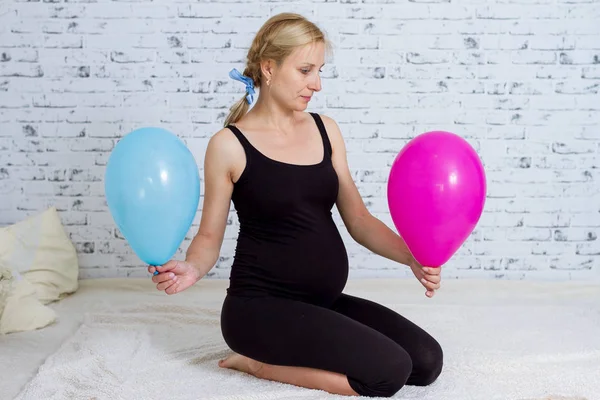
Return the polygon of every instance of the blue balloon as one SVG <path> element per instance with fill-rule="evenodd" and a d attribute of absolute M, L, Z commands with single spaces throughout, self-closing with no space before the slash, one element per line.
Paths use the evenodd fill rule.
<path fill-rule="evenodd" d="M 108 160 L 105 173 L 105 193 L 108 206 L 116 225 L 138 257 L 147 264 L 155 266 L 164 264 L 172 258 L 188 232 L 198 207 L 200 192 L 199 172 L 197 164 L 192 154 L 179 138 L 165 129 L 151 127 L 137 129 L 124 136 L 116 145 Z"/>

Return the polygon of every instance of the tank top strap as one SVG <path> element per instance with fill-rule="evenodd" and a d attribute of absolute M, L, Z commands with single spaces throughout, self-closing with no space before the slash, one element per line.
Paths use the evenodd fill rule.
<path fill-rule="evenodd" d="M 236 126 L 230 124 L 225 127 L 229 129 L 230 129 L 238 139 L 246 152 L 247 153 L 248 153 L 254 148 L 245 136 Z"/>
<path fill-rule="evenodd" d="M 322 138 L 325 151 L 325 154 L 330 158 L 332 154 L 332 147 L 326 130 L 323 122 L 319 114 L 318 113 L 310 112 L 311 115 L 314 119 L 317 125 Z"/>

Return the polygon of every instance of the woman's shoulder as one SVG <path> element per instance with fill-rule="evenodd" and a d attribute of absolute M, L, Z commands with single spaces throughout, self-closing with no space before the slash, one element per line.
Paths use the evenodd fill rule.
<path fill-rule="evenodd" d="M 241 144 L 232 131 L 232 130 L 225 126 L 213 134 L 210 138 L 207 145 L 206 152 L 207 160 L 214 160 L 218 162 L 230 165 L 235 164 L 237 160 L 244 156 L 244 151 Z"/>
<path fill-rule="evenodd" d="M 233 150 L 237 147 L 236 145 L 237 139 L 234 134 L 232 130 L 228 127 L 223 127 L 212 135 L 209 140 L 209 147 L 219 152 L 229 152 Z"/>
<path fill-rule="evenodd" d="M 335 119 L 325 114 L 319 113 L 313 113 L 318 115 L 322 121 L 326 132 L 335 152 L 335 148 L 340 146 L 340 142 L 343 146 L 343 137 L 339 126 Z"/>
<path fill-rule="evenodd" d="M 335 158 L 340 158 L 345 159 L 346 153 L 346 145 L 340 128 L 338 124 L 335 119 L 325 114 L 317 113 L 322 121 L 328 138 L 331 145 L 332 151 L 332 156 Z"/>
<path fill-rule="evenodd" d="M 328 132 L 331 130 L 335 133 L 339 132 L 339 127 L 337 123 L 334 118 L 326 114 L 317 112 L 306 112 L 307 116 L 310 114 L 314 114 L 318 116 L 322 120 L 325 127 Z"/>

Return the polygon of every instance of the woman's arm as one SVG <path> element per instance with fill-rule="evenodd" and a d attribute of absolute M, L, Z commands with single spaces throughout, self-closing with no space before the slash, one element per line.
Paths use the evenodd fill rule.
<path fill-rule="evenodd" d="M 403 239 L 381 221 L 375 217 L 368 211 L 352 178 L 347 161 L 345 144 L 337 123 L 332 119 L 326 116 L 322 116 L 327 131 L 333 148 L 332 161 L 338 175 L 340 186 L 337 202 L 337 206 L 348 232 L 355 241 L 376 254 L 408 266 L 412 264 L 414 260 Z"/>
<path fill-rule="evenodd" d="M 200 272 L 200 278 L 206 275 L 217 263 L 223 241 L 233 188 L 232 172 L 234 166 L 240 159 L 244 161 L 244 156 L 239 153 L 243 150 L 235 138 L 228 129 L 222 129 L 213 136 L 209 141 L 205 155 L 204 164 L 204 195 L 201 219 L 199 229 L 192 241 L 186 253 L 186 260 L 194 265 Z"/>
<path fill-rule="evenodd" d="M 426 297 L 432 297 L 440 286 L 440 268 L 431 268 L 422 266 L 411 254 L 404 240 L 387 226 L 368 211 L 354 183 L 347 163 L 345 145 L 339 127 L 330 117 L 322 116 L 327 131 L 333 148 L 332 161 L 338 175 L 340 186 L 337 203 L 340 214 L 350 234 L 355 241 L 376 254 L 410 267 L 414 275 L 427 290 Z"/>

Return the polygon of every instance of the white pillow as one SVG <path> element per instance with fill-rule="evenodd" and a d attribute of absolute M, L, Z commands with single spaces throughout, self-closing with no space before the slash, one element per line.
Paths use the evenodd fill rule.
<path fill-rule="evenodd" d="M 62 298 L 78 289 L 78 263 L 76 250 L 66 233 L 59 218 L 56 208 L 52 207 L 45 211 L 8 227 L 0 228 L 0 268 L 11 273 L 13 277 L 5 303 L 0 320 L 0 333 L 5 333 L 42 328 L 55 321 L 56 317 L 54 311 L 44 305 Z"/>
<path fill-rule="evenodd" d="M 35 288 L 32 284 L 23 279 L 6 279 L 0 281 L 0 285 L 6 280 L 7 284 L 3 286 L 7 289 L 7 296 L 0 300 L 0 334 L 5 334 L 22 331 L 27 331 L 42 328 L 56 321 L 57 317 L 56 312 L 48 306 L 44 305 L 38 300 Z"/>

